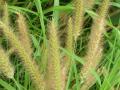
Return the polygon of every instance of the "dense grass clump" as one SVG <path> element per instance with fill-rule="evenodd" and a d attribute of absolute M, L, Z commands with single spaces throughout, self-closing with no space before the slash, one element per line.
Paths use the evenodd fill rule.
<path fill-rule="evenodd" d="M 120 15 L 119 17 L 120 11 L 120 4 L 119 0 L 72 0 L 68 1 L 62 0 L 36 0 L 32 1 L 28 0 L 11 0 L 7 1 L 1 0 L 0 3 L 0 65 L 0 90 L 120 90 L 120 81 L 119 77 L 120 63 L 120 37 L 119 39 L 120 33 Z"/>

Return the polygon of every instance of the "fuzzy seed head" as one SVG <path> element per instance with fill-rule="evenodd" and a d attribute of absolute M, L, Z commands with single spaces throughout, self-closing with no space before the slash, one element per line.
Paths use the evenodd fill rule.
<path fill-rule="evenodd" d="M 9 28 L 11 27 L 8 27 L 0 21 L 0 27 L 3 29 L 0 29 L 1 30 L 2 30 L 4 34 L 7 38 L 11 44 L 16 50 L 17 54 L 21 57 L 21 60 L 26 70 L 27 72 L 28 70 L 29 75 L 30 75 L 33 82 L 36 87 L 37 90 L 44 90 L 45 86 L 45 84 L 43 80 L 43 78 L 39 71 L 38 67 L 34 62 L 30 56 L 29 56 L 19 40 L 15 35 L 11 29 Z"/>
<path fill-rule="evenodd" d="M 48 84 L 49 82 L 48 89 L 46 90 L 63 90 L 62 87 L 63 89 L 62 84 L 61 70 L 60 61 L 60 57 L 59 44 L 58 40 L 59 41 L 58 39 L 56 26 L 55 26 L 54 22 L 51 22 L 49 25 L 49 49 L 48 53 L 49 51 L 48 55 L 49 53 L 48 66 L 48 75 L 47 73 L 48 77 Z"/>
<path fill-rule="evenodd" d="M 17 14 L 18 16 L 17 22 L 18 24 L 19 38 L 26 51 L 29 55 L 30 57 L 32 55 L 33 49 L 32 51 L 31 41 L 29 36 L 28 29 L 25 18 L 24 17 L 22 14 L 19 13 Z"/>
<path fill-rule="evenodd" d="M 7 3 L 3 0 L 1 0 L 0 3 L 0 8 L 1 16 L 0 16 L 2 21 L 7 25 L 9 25 L 9 19 L 8 8 Z"/>
<path fill-rule="evenodd" d="M 95 0 L 82 0 L 84 1 L 84 5 L 86 9 L 91 9 L 93 6 L 95 2 Z"/>
<path fill-rule="evenodd" d="M 10 63 L 8 55 L 7 55 L 4 51 L 0 46 L 0 71 L 7 77 L 11 79 L 14 77 L 14 69 L 11 63 Z"/>
<path fill-rule="evenodd" d="M 84 5 L 83 7 L 84 3 L 83 5 L 83 0 L 75 0 L 74 5 L 75 8 L 74 13 L 74 28 L 73 26 L 74 29 L 73 34 L 75 42 L 80 35 L 82 30 L 83 21 L 84 13 Z"/>
<path fill-rule="evenodd" d="M 72 18 L 69 18 L 67 28 L 67 36 L 66 45 L 66 49 L 71 53 L 73 53 L 74 52 L 73 47 L 73 31 Z M 67 66 L 67 70 L 69 70 L 71 63 L 72 63 L 70 58 L 68 57 L 66 58 L 68 59 L 66 63 Z"/>
<path fill-rule="evenodd" d="M 90 70 L 92 68 L 96 69 L 96 68 L 100 61 L 102 57 L 103 53 L 103 41 L 102 43 L 103 39 L 103 35 L 105 31 L 105 25 L 106 19 L 105 19 L 107 11 L 108 11 L 109 6 L 108 2 L 109 4 L 109 0 L 103 0 L 102 6 L 100 7 L 100 11 L 98 13 L 99 16 L 95 18 L 94 22 L 93 23 L 92 27 L 91 31 L 92 29 L 90 36 L 90 40 L 88 44 L 88 48 L 87 55 L 85 57 L 86 63 L 84 64 L 82 69 L 81 72 L 82 75 L 85 80 L 85 82 L 83 86 L 81 87 L 84 88 L 80 90 L 85 90 L 85 87 L 87 90 L 87 87 L 91 85 L 91 82 L 89 81 L 94 81 L 94 80 L 91 75 Z M 108 6 L 103 6 L 106 5 Z"/>
<path fill-rule="evenodd" d="M 110 1 L 111 0 L 103 0 L 98 11 L 99 11 L 98 14 L 101 18 L 105 18 L 108 12 Z"/>

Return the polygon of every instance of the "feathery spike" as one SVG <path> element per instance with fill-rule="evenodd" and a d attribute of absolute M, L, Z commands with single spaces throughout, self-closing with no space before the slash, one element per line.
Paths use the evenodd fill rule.
<path fill-rule="evenodd" d="M 86 9 L 91 9 L 93 6 L 95 2 L 95 0 L 82 0 L 84 1 L 84 5 Z"/>
<path fill-rule="evenodd" d="M 73 31 L 72 18 L 69 18 L 67 28 L 67 36 L 66 45 L 66 49 L 71 53 L 73 53 L 74 49 L 73 51 Z M 71 60 L 69 58 L 67 62 L 68 63 L 66 63 L 68 68 L 68 70 L 71 64 Z"/>
<path fill-rule="evenodd" d="M 74 31 L 73 32 L 74 40 L 77 41 L 77 39 L 80 35 L 82 31 L 83 22 L 84 12 L 84 5 L 83 0 L 75 0 L 74 5 L 75 8 L 74 13 L 75 14 L 74 17 Z"/>
<path fill-rule="evenodd" d="M 11 63 L 10 63 L 8 55 L 6 54 L 4 50 L 0 47 L 0 71 L 7 77 L 11 79 L 14 77 L 14 69 Z"/>
<path fill-rule="evenodd" d="M 17 21 L 18 25 L 19 37 L 19 38 L 21 42 L 24 47 L 24 48 L 29 55 L 30 56 L 31 56 L 33 52 L 31 44 L 31 41 L 29 36 L 28 29 L 26 22 L 26 21 L 23 15 L 19 13 L 17 13 L 18 17 Z"/>
<path fill-rule="evenodd" d="M 73 40 L 74 42 L 73 37 L 73 31 L 72 18 L 70 17 L 68 21 L 67 30 L 67 35 L 66 42 L 66 46 L 65 46 L 67 50 L 71 53 L 73 53 Z M 65 89 L 65 87 L 67 78 L 67 74 L 69 70 L 72 63 L 71 57 L 70 59 L 68 56 L 66 56 L 62 59 L 64 60 L 62 64 L 63 64 L 62 69 L 62 75 L 63 81 L 62 79 L 64 86 L 63 85 L 64 89 Z"/>
<path fill-rule="evenodd" d="M 9 19 L 8 8 L 7 4 L 5 0 L 0 0 L 0 10 L 1 14 L 0 17 L 3 22 L 7 25 L 9 25 Z"/>
<path fill-rule="evenodd" d="M 38 67 L 34 62 L 30 56 L 29 58 L 29 56 L 24 48 L 21 43 L 20 41 L 19 43 L 19 40 L 15 35 L 10 28 L 10 27 L 7 26 L 0 21 L 0 27 L 3 29 L 0 29 L 1 30 L 2 30 L 5 35 L 10 42 L 12 46 L 16 49 L 16 51 L 21 58 L 21 60 L 26 70 L 27 71 L 28 71 L 34 84 L 35 85 L 37 90 L 44 90 L 45 86 L 44 88 L 45 82 L 44 84 L 43 78 L 39 71 Z"/>
<path fill-rule="evenodd" d="M 47 71 L 48 75 L 47 73 L 48 77 L 48 80 L 49 84 L 47 85 L 49 85 L 47 90 L 63 90 L 62 87 L 63 89 L 62 84 L 61 70 L 60 61 L 60 56 L 59 45 L 56 27 L 53 21 L 49 24 L 49 28 L 48 26 L 49 30 L 49 49 L 48 53 L 49 51 L 48 55 L 49 53 L 48 57 L 49 55 L 48 66 L 48 73 Z"/>
<path fill-rule="evenodd" d="M 88 44 L 88 48 L 87 55 L 85 57 L 86 63 L 84 64 L 82 69 L 81 72 L 82 75 L 85 80 L 85 82 L 81 88 L 81 90 L 86 90 L 91 86 L 92 82 L 93 80 L 94 82 L 94 77 L 91 75 L 90 70 L 90 69 L 94 68 L 95 70 L 102 57 L 103 51 L 103 45 L 102 47 L 103 42 L 102 41 L 103 35 L 105 31 L 105 24 L 106 20 L 105 19 L 109 6 L 109 0 L 103 0 L 102 4 L 100 8 L 100 11 L 98 13 L 98 17 L 96 17 L 92 26 L 92 32 L 91 30 L 90 40 Z M 103 5 L 107 5 L 108 6 L 103 6 Z"/>
<path fill-rule="evenodd" d="M 101 4 L 101 6 L 98 11 L 99 11 L 98 14 L 101 18 L 105 18 L 107 14 L 109 7 L 108 9 L 110 2 L 110 0 L 103 0 Z"/>
<path fill-rule="evenodd" d="M 8 7 L 6 1 L 3 7 L 3 15 L 2 20 L 5 24 L 9 26 L 9 20 Z"/>
<path fill-rule="evenodd" d="M 42 54 L 42 58 L 41 56 L 40 66 L 43 68 L 40 68 L 40 71 L 44 73 L 45 72 L 46 72 L 47 67 L 48 55 L 48 49 L 45 45 L 44 42 L 41 46 L 41 48 L 42 52 L 45 52 L 43 53 Z"/>

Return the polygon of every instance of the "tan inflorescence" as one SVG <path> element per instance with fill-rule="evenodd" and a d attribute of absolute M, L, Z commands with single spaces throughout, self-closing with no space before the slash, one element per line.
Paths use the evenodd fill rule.
<path fill-rule="evenodd" d="M 74 5 L 75 8 L 74 13 L 74 17 L 73 15 L 74 21 L 74 27 L 73 25 L 74 31 L 73 32 L 74 40 L 77 41 L 77 39 L 81 34 L 82 30 L 83 26 L 82 28 L 83 24 L 84 10 L 84 5 L 83 0 L 75 0 Z"/>
<path fill-rule="evenodd" d="M 88 49 L 87 54 L 85 57 L 85 64 L 84 64 L 82 69 L 81 72 L 82 75 L 85 80 L 85 81 L 81 89 L 82 90 L 87 90 L 90 86 L 94 80 L 94 78 L 90 71 L 92 70 L 90 69 L 96 69 L 96 68 L 102 57 L 103 51 L 103 35 L 105 31 L 106 16 L 109 6 L 109 0 L 103 0 L 103 1 L 100 8 L 99 9 L 98 15 L 94 20 L 91 31 L 90 38 L 88 45 Z"/>
<path fill-rule="evenodd" d="M 16 50 L 18 54 L 21 58 L 21 60 L 25 68 L 29 73 L 31 77 L 31 78 L 38 89 L 39 90 L 44 90 L 44 82 L 42 76 L 39 71 L 37 66 L 32 59 L 33 58 L 30 58 L 26 51 L 19 40 L 15 35 L 11 29 L 1 22 L 0 23 L 0 27 L 4 30 L 2 30 L 5 35 L 11 44 Z"/>
<path fill-rule="evenodd" d="M 24 48 L 29 55 L 30 56 L 31 56 L 33 52 L 31 44 L 30 35 L 29 37 L 28 29 L 27 25 L 26 20 L 22 14 L 18 13 L 17 12 L 18 17 L 17 21 L 18 25 L 19 37 L 19 38 L 21 42 L 24 47 Z"/>
<path fill-rule="evenodd" d="M 47 74 L 48 78 L 47 83 L 48 81 L 48 86 L 47 90 L 63 90 L 62 83 L 61 71 L 60 58 L 60 52 L 59 48 L 60 50 L 59 42 L 57 34 L 57 29 L 53 21 L 51 22 L 50 23 L 48 27 L 49 31 L 49 43 L 48 58 L 49 56 L 48 61 L 48 70 Z"/>
<path fill-rule="evenodd" d="M 67 34 L 66 45 L 66 49 L 71 53 L 75 52 L 74 51 L 74 47 L 73 49 L 74 46 L 73 41 L 73 31 L 72 18 L 69 18 L 67 28 Z M 68 71 L 71 65 L 72 61 L 68 56 L 67 65 L 66 63 L 67 68 L 67 72 Z"/>
<path fill-rule="evenodd" d="M 43 44 L 42 50 L 43 52 L 41 59 L 41 64 L 45 64 L 46 65 L 41 65 L 42 69 L 39 70 L 39 68 L 32 56 L 33 52 L 33 48 L 32 47 L 28 29 L 26 20 L 24 16 L 20 13 L 17 13 L 18 18 L 17 19 L 18 36 L 13 32 L 13 28 L 9 25 L 10 23 L 9 18 L 8 9 L 7 5 L 5 1 L 1 0 L 0 3 L 0 12 L 2 12 L 0 23 L 0 32 L 4 32 L 3 33 L 9 41 L 11 50 L 7 53 L 0 46 L 0 70 L 5 76 L 9 78 L 13 78 L 14 76 L 14 69 L 9 60 L 9 55 L 7 54 L 10 54 L 15 51 L 18 56 L 19 56 L 22 63 L 25 69 L 29 74 L 36 88 L 36 90 L 65 90 L 67 76 L 72 63 L 72 61 L 70 57 L 66 55 L 61 55 L 59 39 L 57 34 L 58 30 L 54 22 L 54 19 L 49 23 L 48 28 L 49 31 L 48 36 L 49 34 L 48 41 L 48 46 Z M 103 0 L 95 18 L 94 18 L 93 22 L 89 39 L 87 53 L 85 57 L 84 56 L 85 62 L 81 70 L 81 74 L 80 78 L 84 81 L 82 85 L 80 90 L 87 90 L 92 86 L 95 81 L 95 77 L 91 74 L 91 70 L 94 69 L 96 70 L 97 67 L 102 58 L 103 52 L 103 35 L 105 31 L 106 21 L 106 16 L 108 11 L 109 5 L 110 0 Z M 84 17 L 86 9 L 92 9 L 93 6 L 95 2 L 95 0 L 74 0 L 74 5 L 73 18 L 70 17 L 68 21 L 67 28 L 65 28 L 66 32 L 66 36 L 65 39 L 66 40 L 65 45 L 66 50 L 71 54 L 76 53 L 74 45 L 76 44 L 78 38 L 82 33 L 83 25 L 84 21 Z M 46 78 L 44 78 L 44 74 L 40 74 L 45 72 Z M 64 56 L 65 58 L 62 57 Z M 64 60 L 63 62 L 61 61 Z M 46 70 L 47 67 L 47 72 Z"/>
<path fill-rule="evenodd" d="M 9 57 L 8 56 L 2 48 L 0 46 L 0 71 L 8 78 L 12 79 L 14 76 L 14 68 L 9 60 Z"/>
<path fill-rule="evenodd" d="M 84 5 L 86 9 L 91 9 L 95 3 L 95 0 L 82 0 L 84 1 Z"/>
<path fill-rule="evenodd" d="M 67 27 L 67 31 L 65 32 L 67 32 L 66 39 L 66 43 L 65 48 L 66 48 L 68 52 L 72 54 L 74 51 L 74 49 L 73 44 L 74 46 L 73 41 L 74 41 L 73 38 L 73 27 L 72 23 L 73 23 L 71 16 L 68 21 Z M 67 76 L 69 71 L 72 64 L 72 61 L 70 57 L 66 55 L 67 56 L 64 56 L 63 60 L 64 60 L 62 64 L 62 79 L 64 80 L 62 80 L 64 84 L 64 86 L 63 86 L 65 90 L 66 80 L 67 82 Z"/>
<path fill-rule="evenodd" d="M 44 90 L 45 84 L 43 78 L 43 76 L 41 75 L 37 65 L 35 64 L 34 60 L 33 60 L 31 55 L 32 53 L 31 44 L 28 36 L 27 29 L 24 17 L 20 14 L 19 13 L 18 23 L 20 33 L 21 33 L 21 31 L 25 31 L 24 32 L 24 35 L 23 34 L 22 32 L 22 36 L 24 36 L 24 38 L 25 40 L 23 40 L 23 42 L 19 40 L 19 39 L 14 33 L 12 30 L 12 28 L 8 25 L 9 23 L 9 17 L 6 3 L 3 9 L 4 15 L 4 16 L 2 20 L 1 22 L 0 20 L 0 29 L 1 27 L 0 31 L 4 33 L 4 34 L 7 38 L 11 44 L 11 46 L 15 48 L 16 52 L 19 56 L 20 57 L 23 64 L 26 70 L 27 71 L 28 71 L 34 84 L 35 85 L 37 90 Z M 7 18 L 5 20 L 4 17 Z M 28 40 L 27 42 L 26 40 L 27 40 Z M 23 43 L 24 41 L 24 45 Z M 26 43 L 26 47 L 25 45 Z M 21 24 L 21 27 L 20 26 Z M 23 30 L 21 30 L 20 29 L 21 29 Z"/>

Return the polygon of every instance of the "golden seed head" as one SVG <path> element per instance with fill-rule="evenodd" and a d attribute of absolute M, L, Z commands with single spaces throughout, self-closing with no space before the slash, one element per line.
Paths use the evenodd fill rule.
<path fill-rule="evenodd" d="M 55 25 L 53 21 L 49 24 L 48 29 L 49 27 L 49 48 L 48 55 L 49 53 L 48 57 L 49 55 L 48 64 L 48 72 L 47 73 L 49 85 L 47 90 L 62 90 L 62 82 L 61 71 L 60 60 L 62 59 L 60 59 L 59 42 L 57 34 L 57 30 Z"/>
<path fill-rule="evenodd" d="M 73 25 L 74 31 L 73 32 L 74 40 L 76 41 L 79 36 L 80 36 L 82 31 L 83 22 L 84 12 L 85 14 L 84 9 L 84 7 L 83 0 L 76 0 L 74 3 L 75 10 L 74 11 L 74 17 L 73 15 L 74 19 L 74 27 Z"/>
<path fill-rule="evenodd" d="M 29 55 L 30 56 L 31 56 L 33 52 L 31 44 L 31 41 L 29 36 L 28 29 L 26 22 L 26 21 L 23 15 L 19 13 L 17 13 L 18 17 L 17 21 L 18 25 L 19 37 L 20 41 L 24 47 L 24 48 Z"/>
<path fill-rule="evenodd" d="M 10 63 L 8 55 L 4 52 L 4 51 L 0 46 L 0 70 L 3 74 L 9 78 L 13 78 L 14 76 L 14 69 L 11 63 Z"/>

